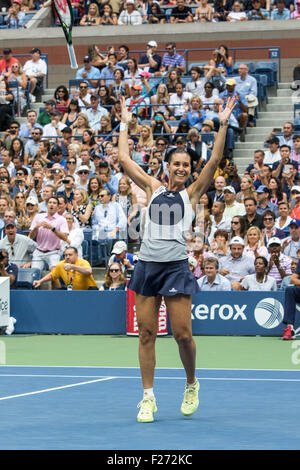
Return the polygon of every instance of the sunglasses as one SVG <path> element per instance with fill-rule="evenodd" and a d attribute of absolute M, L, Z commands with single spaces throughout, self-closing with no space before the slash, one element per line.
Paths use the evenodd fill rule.
<path fill-rule="evenodd" d="M 232 221 L 231 224 L 239 224 L 241 222 L 237 221 Z"/>
<path fill-rule="evenodd" d="M 86 175 L 90 173 L 87 171 L 82 171 L 77 173 L 80 175 Z"/>
<path fill-rule="evenodd" d="M 74 161 L 71 161 L 67 162 L 67 164 L 76 164 L 76 162 Z"/>
<path fill-rule="evenodd" d="M 113 272 L 120 272 L 120 270 L 118 269 L 111 269 L 108 271 Z"/>
<path fill-rule="evenodd" d="M 274 219 L 271 217 L 267 217 L 262 220 L 266 221 L 271 221 Z"/>
<path fill-rule="evenodd" d="M 87 86 L 80 86 L 79 88 L 83 89 L 87 89 L 89 87 Z"/>
<path fill-rule="evenodd" d="M 13 130 L 14 129 L 19 129 L 19 127 L 17 126 L 12 126 L 9 128 Z"/>
<path fill-rule="evenodd" d="M 100 194 L 99 197 L 102 198 L 107 196 L 107 194 Z"/>

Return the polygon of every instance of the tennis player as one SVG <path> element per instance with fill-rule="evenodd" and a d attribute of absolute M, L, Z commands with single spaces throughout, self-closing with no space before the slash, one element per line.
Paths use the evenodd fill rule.
<path fill-rule="evenodd" d="M 157 329 L 158 310 L 163 296 L 166 304 L 173 335 L 178 345 L 180 357 L 186 373 L 186 383 L 184 397 L 181 407 L 182 414 L 189 417 L 197 410 L 199 403 L 198 397 L 199 383 L 195 376 L 196 362 L 196 346 L 192 336 L 191 309 L 192 294 L 199 291 L 197 282 L 189 269 L 185 235 L 190 229 L 201 195 L 207 191 L 219 163 L 222 158 L 229 118 L 235 106 L 234 99 L 229 99 L 224 110 L 220 107 L 219 112 L 220 128 L 216 136 L 211 157 L 196 181 L 186 188 L 186 183 L 191 173 L 191 158 L 185 151 L 175 149 L 168 162 L 169 180 L 167 188 L 160 181 L 149 175 L 130 158 L 128 143 L 128 125 L 132 118 L 126 107 L 124 98 L 120 97 L 121 101 L 121 118 L 119 142 L 119 161 L 127 175 L 141 188 L 147 193 L 148 202 L 143 237 L 138 261 L 128 287 L 135 292 L 136 313 L 139 332 L 139 359 L 144 395 L 138 406 L 140 409 L 136 420 L 143 423 L 155 421 L 153 415 L 157 410 L 153 388 L 155 364 L 155 345 Z"/>

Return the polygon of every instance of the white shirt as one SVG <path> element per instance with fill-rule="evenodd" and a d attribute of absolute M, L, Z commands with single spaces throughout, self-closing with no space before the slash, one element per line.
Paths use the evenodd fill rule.
<path fill-rule="evenodd" d="M 179 97 L 176 92 L 176 94 L 171 95 L 170 99 L 169 106 L 173 108 L 173 113 L 174 111 L 175 116 L 182 116 L 185 112 L 184 105 L 188 102 L 186 101 L 191 100 L 192 96 L 193 96 L 192 93 L 187 92 L 183 92 L 181 97 Z M 172 106 L 172 105 L 176 105 L 177 106 Z"/>
<path fill-rule="evenodd" d="M 43 137 L 57 137 L 57 131 L 55 127 L 50 123 L 43 127 Z M 58 122 L 58 127 L 60 131 L 66 127 L 66 125 L 61 122 Z"/>
<path fill-rule="evenodd" d="M 245 277 L 241 283 L 242 287 L 247 290 L 254 291 L 277 291 L 277 286 L 275 278 L 274 278 L 270 276 L 265 276 L 264 281 L 263 283 L 258 282 L 256 279 L 256 274 L 252 274 L 245 276 Z"/>
<path fill-rule="evenodd" d="M 23 70 L 27 76 L 36 76 L 37 74 L 41 74 L 46 75 L 47 73 L 47 65 L 45 61 L 41 59 L 39 59 L 36 63 L 32 60 L 28 60 L 24 65 Z"/>
<path fill-rule="evenodd" d="M 239 203 L 236 201 L 230 206 L 225 206 L 224 215 L 227 218 L 231 218 L 240 215 L 242 216 L 246 214 L 246 212 L 245 207 L 243 203 Z"/>
<path fill-rule="evenodd" d="M 281 160 L 280 152 L 279 149 L 274 153 L 273 154 L 270 150 L 266 150 L 265 152 L 264 161 L 264 165 L 272 165 L 277 162 Z"/>
<path fill-rule="evenodd" d="M 96 112 L 90 108 L 91 109 L 86 110 L 84 113 L 87 117 L 91 128 L 94 130 L 100 130 L 101 124 L 101 119 L 103 116 L 107 116 L 109 115 L 108 111 L 104 108 L 99 106 Z"/>
<path fill-rule="evenodd" d="M 138 25 L 142 24 L 142 17 L 139 11 L 135 10 L 131 13 L 130 14 L 127 10 L 123 10 L 119 17 L 118 21 L 118 25 Z"/>

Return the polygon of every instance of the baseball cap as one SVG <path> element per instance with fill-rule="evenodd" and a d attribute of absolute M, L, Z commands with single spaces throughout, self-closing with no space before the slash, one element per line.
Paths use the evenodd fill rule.
<path fill-rule="evenodd" d="M 147 45 L 151 47 L 158 47 L 157 43 L 155 42 L 157 41 L 152 40 L 150 41 L 149 41 Z"/>
<path fill-rule="evenodd" d="M 281 247 L 281 243 L 282 244 L 280 239 L 277 237 L 272 237 L 268 242 L 268 247 L 273 244 L 280 245 Z"/>
<path fill-rule="evenodd" d="M 85 56 L 83 60 L 83 62 L 88 63 L 91 61 L 91 60 L 89 56 Z"/>
<path fill-rule="evenodd" d="M 141 91 L 142 89 L 142 87 L 138 85 L 132 85 L 131 88 L 133 88 L 133 89 Z"/>
<path fill-rule="evenodd" d="M 38 48 L 34 48 L 30 51 L 31 54 L 36 53 L 37 53 L 41 54 L 41 50 Z"/>
<path fill-rule="evenodd" d="M 150 73 L 146 71 L 142 71 L 140 74 L 141 78 L 143 76 L 148 78 L 152 75 Z"/>
<path fill-rule="evenodd" d="M 127 245 L 126 243 L 122 241 L 117 241 L 119 242 L 116 242 L 111 253 L 114 254 L 120 254 L 124 251 L 127 250 Z"/>
<path fill-rule="evenodd" d="M 16 223 L 13 221 L 9 221 L 5 223 L 5 228 L 9 226 L 13 226 L 16 227 Z"/>
<path fill-rule="evenodd" d="M 82 171 L 86 171 L 90 172 L 90 168 L 86 165 L 81 165 L 78 169 L 76 173 L 78 174 L 78 173 Z"/>
<path fill-rule="evenodd" d="M 223 188 L 223 192 L 227 191 L 226 190 L 232 193 L 232 194 L 236 194 L 236 192 L 234 188 L 235 187 L 228 185 L 230 186 L 226 186 Z"/>
<path fill-rule="evenodd" d="M 243 239 L 244 238 L 238 237 L 240 236 L 237 236 L 233 237 L 230 241 L 229 245 L 231 246 L 233 244 L 239 244 L 243 246 L 245 245 L 245 243 Z"/>
<path fill-rule="evenodd" d="M 29 204 L 35 205 L 38 204 L 38 200 L 32 196 L 29 196 L 26 201 L 26 205 Z"/>
<path fill-rule="evenodd" d="M 214 128 L 214 124 L 212 120 L 205 120 L 202 125 L 203 127 L 203 125 L 207 125 L 211 127 L 212 131 Z"/>
<path fill-rule="evenodd" d="M 289 226 L 293 225 L 297 225 L 295 226 L 300 227 L 300 220 L 296 219 L 292 219 L 289 224 Z"/>
<path fill-rule="evenodd" d="M 300 186 L 294 185 L 296 186 L 294 186 L 291 188 L 291 192 L 295 191 L 299 193 L 300 193 Z"/>
<path fill-rule="evenodd" d="M 231 86 L 236 85 L 236 81 L 232 78 L 228 78 L 230 79 L 227 79 L 225 83 L 226 85 L 230 85 Z"/>
<path fill-rule="evenodd" d="M 270 191 L 269 190 L 267 186 L 261 185 L 257 188 L 256 192 L 258 193 L 262 193 Z"/>
<path fill-rule="evenodd" d="M 55 102 L 53 99 L 49 99 L 45 101 L 44 100 L 44 104 L 50 104 L 54 106 L 55 106 L 56 103 Z"/>
<path fill-rule="evenodd" d="M 9 48 L 4 48 L 3 50 L 3 54 L 7 54 L 12 53 L 12 50 Z"/>

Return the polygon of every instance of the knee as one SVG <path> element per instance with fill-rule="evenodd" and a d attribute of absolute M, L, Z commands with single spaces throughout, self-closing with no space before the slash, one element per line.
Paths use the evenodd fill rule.
<path fill-rule="evenodd" d="M 173 333 L 174 338 L 178 344 L 179 345 L 185 347 L 183 346 L 187 346 L 191 344 L 193 340 L 191 332 L 187 330 L 183 330 L 183 331 Z"/>
<path fill-rule="evenodd" d="M 146 328 L 139 324 L 138 326 L 139 330 L 139 340 L 140 344 L 144 346 L 147 345 L 152 344 L 155 342 L 156 338 L 156 330 L 155 332 L 150 329 Z"/>

